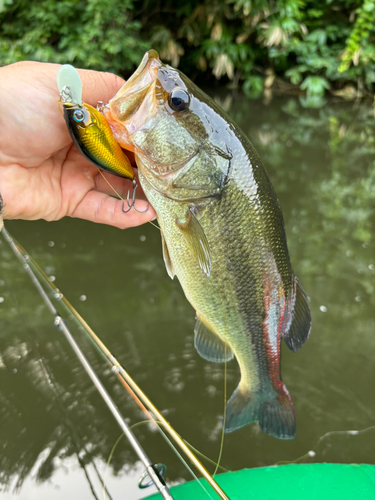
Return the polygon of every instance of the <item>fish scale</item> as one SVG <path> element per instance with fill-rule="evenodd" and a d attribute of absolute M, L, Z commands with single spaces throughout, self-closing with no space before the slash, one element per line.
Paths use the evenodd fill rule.
<path fill-rule="evenodd" d="M 175 271 L 188 299 L 199 314 L 203 317 L 214 332 L 228 344 L 234 353 L 241 369 L 241 384 L 250 387 L 253 393 L 260 388 L 269 392 L 273 387 L 268 375 L 269 369 L 263 335 L 263 322 L 264 316 L 262 287 L 256 285 L 262 280 L 263 268 L 260 248 L 265 245 L 262 233 L 257 227 L 249 231 L 241 231 L 239 235 L 223 231 L 227 227 L 243 227 L 247 220 L 243 220 L 244 208 L 250 204 L 248 198 L 241 193 L 234 182 L 230 182 L 224 191 L 219 203 L 213 202 L 200 220 L 212 250 L 212 261 L 211 276 L 207 278 L 191 256 L 175 223 L 176 219 L 184 216 L 190 205 L 181 204 L 176 212 L 174 200 L 166 202 L 164 197 L 149 188 L 146 181 L 140 175 L 140 180 L 146 195 L 157 212 L 161 229 L 166 239 Z M 227 262 L 231 264 L 231 272 L 227 272 Z M 234 331 L 238 334 L 234 337 L 230 333 Z M 228 214 L 229 205 L 231 209 Z"/>

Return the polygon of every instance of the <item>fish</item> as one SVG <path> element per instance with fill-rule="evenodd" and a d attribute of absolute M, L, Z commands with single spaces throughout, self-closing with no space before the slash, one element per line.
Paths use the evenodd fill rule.
<path fill-rule="evenodd" d="M 63 114 L 67 128 L 74 144 L 80 153 L 93 164 L 100 168 L 120 177 L 134 180 L 135 175 L 130 161 L 113 136 L 112 130 L 101 112 L 88 104 L 82 102 L 82 87 L 79 75 L 73 66 L 69 65 L 64 65 L 60 67 L 57 77 L 57 82 L 61 97 L 61 102 L 63 109 Z"/>
<path fill-rule="evenodd" d="M 200 356 L 210 362 L 223 363 L 236 357 L 241 374 L 239 383 L 226 405 L 225 418 L 225 432 L 230 432 L 256 421 L 264 433 L 280 439 L 292 439 L 297 432 L 294 405 L 280 373 L 280 345 L 282 337 L 291 351 L 298 351 L 308 338 L 311 328 L 311 316 L 308 299 L 293 271 L 289 257 L 283 218 L 279 202 L 257 152 L 247 137 L 225 111 L 181 72 L 162 62 L 156 51 L 150 50 L 145 55 L 138 69 L 106 106 L 104 113 L 121 147 L 134 152 L 141 186 L 156 213 L 161 232 L 162 248 L 166 269 L 172 280 L 176 275 L 187 298 L 196 311 L 196 322 L 194 330 L 194 345 Z"/>

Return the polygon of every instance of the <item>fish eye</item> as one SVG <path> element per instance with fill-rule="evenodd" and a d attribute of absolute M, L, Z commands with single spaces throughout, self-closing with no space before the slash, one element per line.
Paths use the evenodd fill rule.
<path fill-rule="evenodd" d="M 82 110 L 78 109 L 73 112 L 73 119 L 77 122 L 81 122 L 83 121 L 85 116 Z"/>
<path fill-rule="evenodd" d="M 184 90 L 180 88 L 174 88 L 170 93 L 168 97 L 168 104 L 171 109 L 176 112 L 180 112 L 184 111 L 189 108 L 190 101 L 190 97 L 188 93 Z"/>

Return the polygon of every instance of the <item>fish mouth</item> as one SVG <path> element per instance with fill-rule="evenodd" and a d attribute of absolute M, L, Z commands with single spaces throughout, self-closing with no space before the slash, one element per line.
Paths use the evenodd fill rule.
<path fill-rule="evenodd" d="M 134 152 L 136 156 L 138 156 L 141 161 L 142 165 L 147 169 L 153 174 L 163 178 L 163 179 L 167 179 L 171 177 L 176 173 L 184 169 L 185 167 L 190 168 L 192 161 L 198 156 L 199 152 L 199 148 L 188 157 L 181 161 L 173 163 L 166 163 L 164 164 L 155 162 L 149 157 L 140 151 L 135 150 Z"/>
<path fill-rule="evenodd" d="M 152 49 L 145 53 L 140 64 L 136 70 L 133 74 L 125 84 L 115 96 L 113 100 L 124 95 L 125 93 L 128 95 L 132 93 L 131 90 L 135 84 L 137 88 L 142 87 L 148 84 L 151 80 L 155 80 L 158 70 L 162 63 L 157 52 Z"/>
<path fill-rule="evenodd" d="M 175 162 L 162 163 L 151 157 L 148 151 L 143 149 L 135 137 L 138 132 L 148 133 L 155 117 L 161 106 L 164 110 L 164 86 L 160 84 L 159 78 L 161 69 L 164 65 L 155 50 L 149 50 L 144 56 L 139 66 L 129 79 L 103 110 L 104 115 L 110 125 L 115 138 L 124 150 L 132 152 L 141 159 L 147 169 L 155 175 L 166 177 L 181 169 L 197 155 L 199 150 L 184 152 L 189 154 Z"/>
<path fill-rule="evenodd" d="M 119 91 L 110 101 L 108 107 L 113 119 L 122 123 L 127 122 L 138 110 L 142 104 L 146 96 L 152 89 L 156 82 L 158 70 L 162 65 L 157 52 L 154 50 L 149 50 L 144 56 L 139 66 L 130 78 Z"/>
<path fill-rule="evenodd" d="M 154 93 L 153 88 L 156 83 L 158 70 L 162 65 L 157 52 L 154 50 L 149 50 L 144 56 L 138 68 L 118 92 L 101 111 L 107 120 L 117 141 L 124 150 L 126 154 L 130 151 L 132 155 L 135 148 L 131 136 L 137 129 L 141 128 L 147 118 L 147 114 L 151 112 L 152 106 L 144 106 L 145 112 L 140 117 L 137 112 L 145 100 L 149 100 Z"/>

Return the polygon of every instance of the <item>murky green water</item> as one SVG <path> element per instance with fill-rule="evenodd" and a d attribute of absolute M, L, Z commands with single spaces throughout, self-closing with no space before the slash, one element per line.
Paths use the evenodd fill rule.
<path fill-rule="evenodd" d="M 375 238 L 375 138 L 374 115 L 369 104 L 330 103 L 321 110 L 305 110 L 295 98 L 277 98 L 267 105 L 236 95 L 220 101 L 251 138 L 261 156 L 277 192 L 283 209 L 292 263 L 311 301 L 313 324 L 312 336 L 300 352 L 293 354 L 282 346 L 282 373 L 296 408 L 298 432 L 294 441 L 279 441 L 260 433 L 254 424 L 225 437 L 222 465 L 231 470 L 295 460 L 312 450 L 316 455 L 304 457 L 303 462 L 375 462 Z M 213 459 L 218 456 L 223 405 L 223 366 L 204 362 L 193 348 L 194 311 L 185 299 L 177 280 L 171 281 L 164 268 L 158 231 L 150 225 L 126 231 L 68 219 L 56 223 L 16 221 L 7 223 L 8 230 L 24 245 L 98 334 L 184 438 Z M 54 329 L 49 313 L 4 240 L 0 241 L 0 495 L 1 499 L 102 498 L 98 475 L 104 477 L 105 465 L 120 430 L 83 371 L 61 333 Z M 136 484 L 142 468 L 124 438 L 117 447 L 107 473 L 108 489 L 113 498 L 138 499 L 155 490 L 138 491 Z M 73 328 L 78 341 L 131 425 L 144 418 L 83 334 Z M 189 475 L 157 434 L 144 425 L 134 431 L 152 460 L 168 465 L 167 480 L 171 483 L 189 479 Z M 228 363 L 228 395 L 234 390 L 240 376 L 235 362 Z M 357 434 L 345 431 L 368 429 Z"/>

